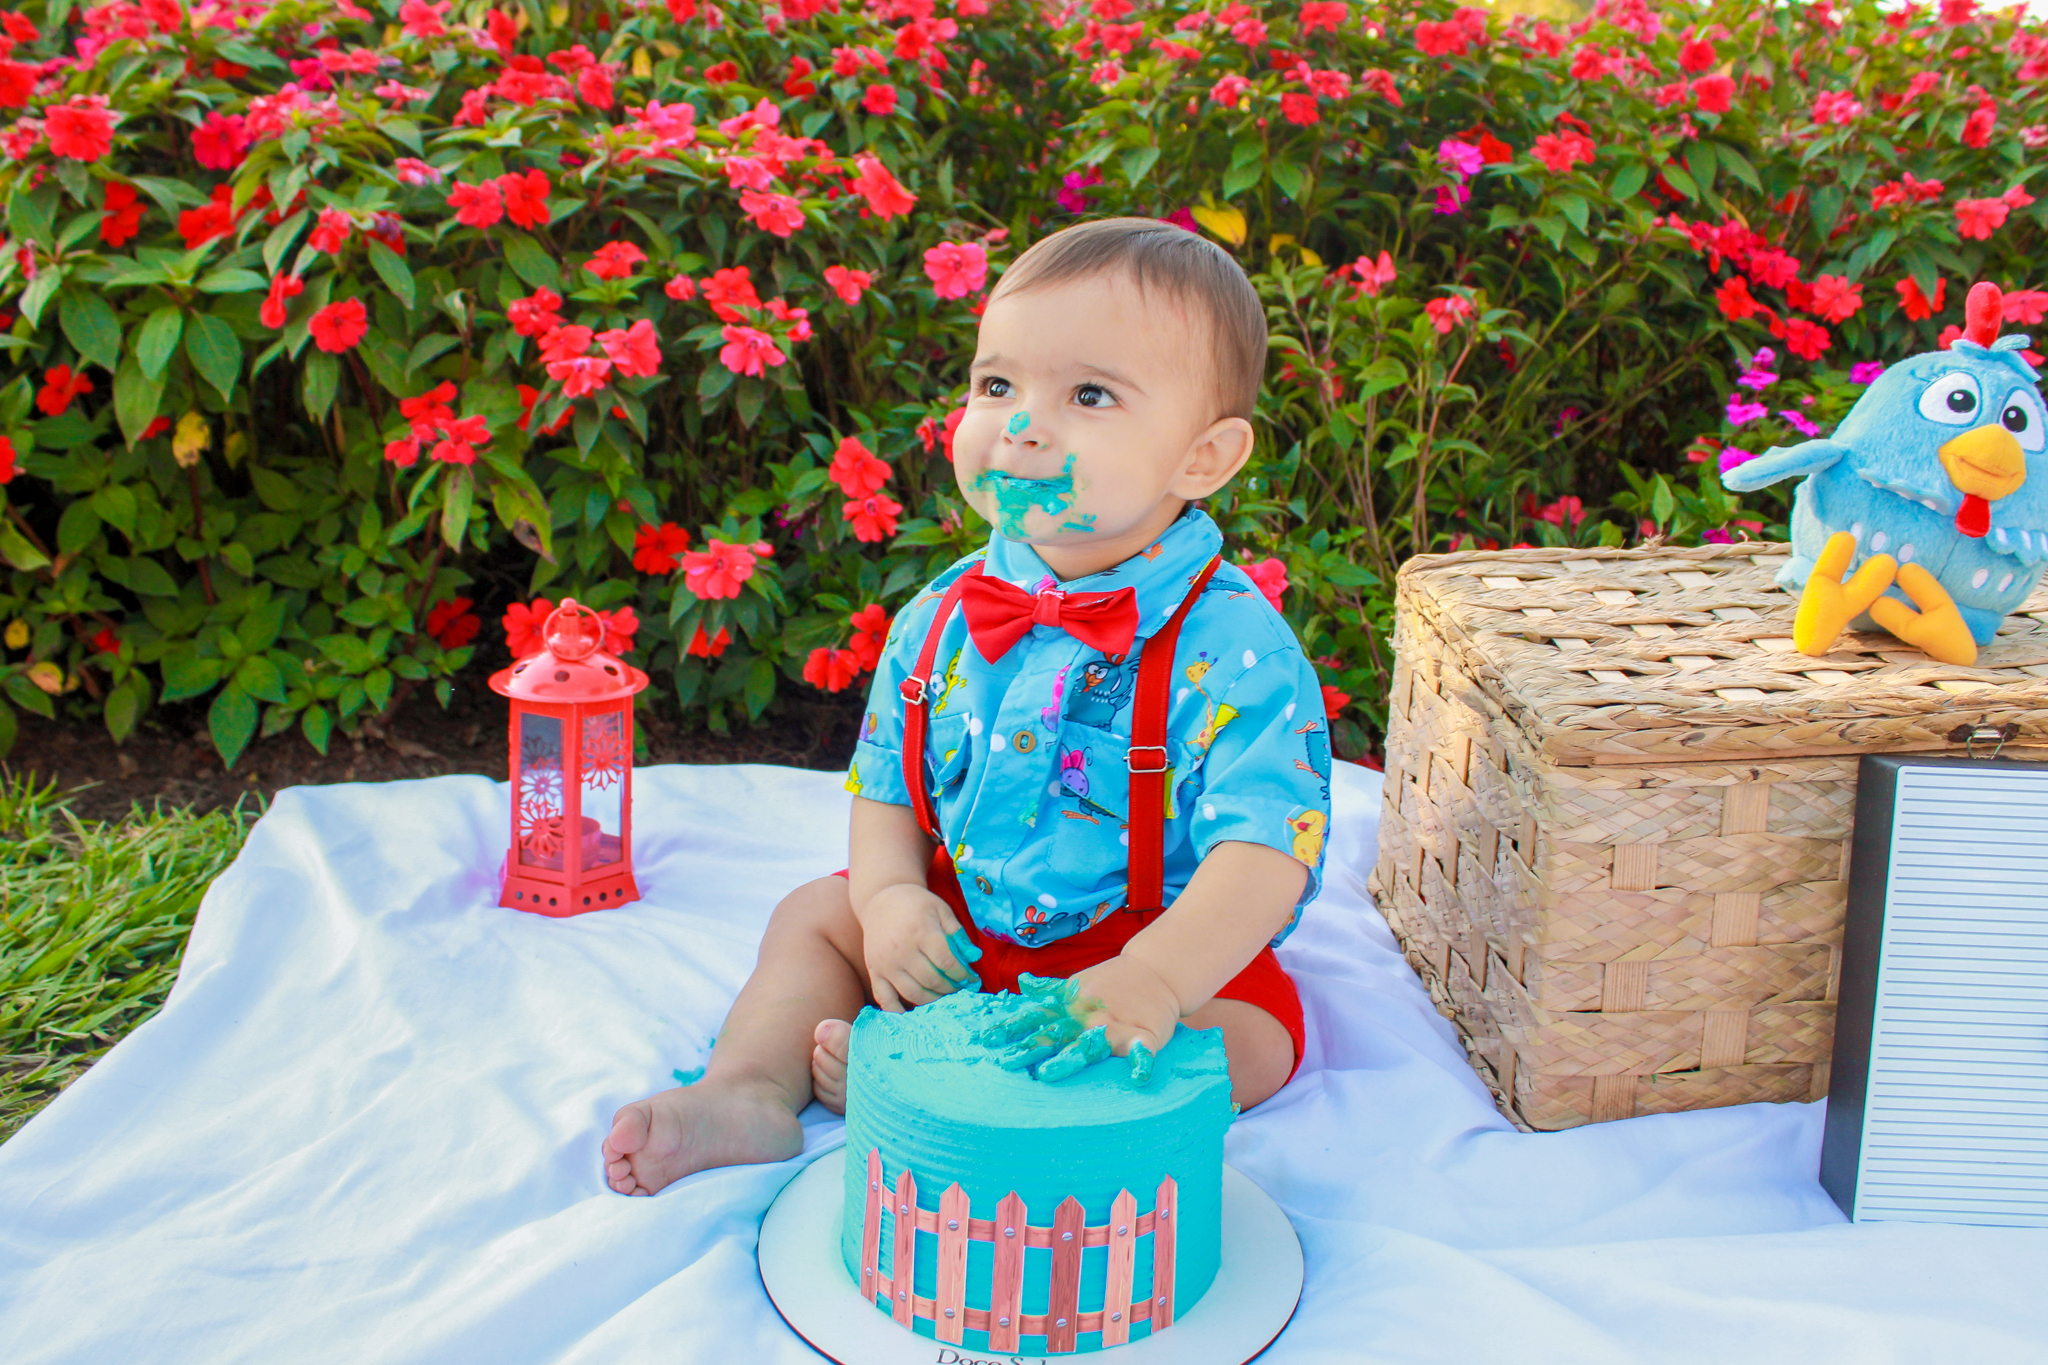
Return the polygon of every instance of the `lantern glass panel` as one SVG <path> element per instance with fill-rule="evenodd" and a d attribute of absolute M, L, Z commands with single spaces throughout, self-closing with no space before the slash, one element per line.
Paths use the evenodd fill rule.
<path fill-rule="evenodd" d="M 617 864 L 622 860 L 622 800 L 625 789 L 624 774 L 632 758 L 625 732 L 626 715 L 622 709 L 583 716 L 581 752 L 582 780 L 581 805 L 585 835 L 583 867 L 592 868 Z"/>
<path fill-rule="evenodd" d="M 519 862 L 525 865 L 560 870 L 563 866 L 563 721 L 557 717 L 522 711 L 520 718 L 518 814 Z"/>

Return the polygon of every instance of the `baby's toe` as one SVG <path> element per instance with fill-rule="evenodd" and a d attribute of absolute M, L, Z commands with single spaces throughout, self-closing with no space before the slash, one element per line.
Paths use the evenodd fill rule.
<path fill-rule="evenodd" d="M 814 1031 L 814 1040 L 820 1049 L 830 1054 L 843 1070 L 849 1054 L 850 1042 L 850 1025 L 844 1020 L 829 1019 L 820 1022 Z"/>

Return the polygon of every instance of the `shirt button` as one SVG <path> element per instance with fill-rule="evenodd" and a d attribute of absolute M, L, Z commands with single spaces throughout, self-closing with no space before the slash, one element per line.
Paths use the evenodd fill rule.
<path fill-rule="evenodd" d="M 1029 729 L 1021 729 L 1012 738 L 1012 742 L 1016 750 L 1021 753 L 1029 753 L 1036 748 L 1038 742 L 1036 736 Z"/>

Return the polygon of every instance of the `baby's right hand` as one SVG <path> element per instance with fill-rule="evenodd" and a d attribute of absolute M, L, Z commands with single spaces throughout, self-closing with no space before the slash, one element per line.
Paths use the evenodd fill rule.
<path fill-rule="evenodd" d="M 923 886 L 901 883 L 884 887 L 856 912 L 863 934 L 864 956 L 876 1005 L 896 1013 L 964 988 L 980 989 L 980 978 L 967 964 L 982 954 L 968 939 L 947 903 Z"/>

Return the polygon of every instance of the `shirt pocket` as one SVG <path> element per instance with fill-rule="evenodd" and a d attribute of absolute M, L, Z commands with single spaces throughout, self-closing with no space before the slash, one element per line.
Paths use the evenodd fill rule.
<path fill-rule="evenodd" d="M 926 769 L 931 793 L 936 796 L 956 786 L 963 780 L 970 762 L 972 737 L 969 731 L 969 718 L 964 714 L 932 717 L 928 727 L 926 741 Z"/>
<path fill-rule="evenodd" d="M 1087 725 L 1064 725 L 1043 808 L 1050 812 L 1055 853 L 1062 871 L 1084 883 L 1097 874 L 1113 874 L 1112 881 L 1121 882 L 1125 856 L 1122 834 L 1128 805 L 1127 739 Z"/>

